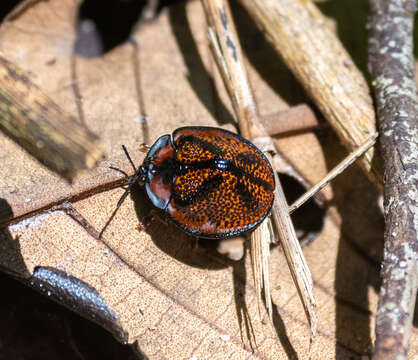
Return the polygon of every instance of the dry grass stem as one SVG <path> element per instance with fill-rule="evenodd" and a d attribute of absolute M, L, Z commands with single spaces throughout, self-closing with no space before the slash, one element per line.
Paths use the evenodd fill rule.
<path fill-rule="evenodd" d="M 258 123 L 256 107 L 250 88 L 246 71 L 242 63 L 242 51 L 236 33 L 228 4 L 222 0 L 204 0 L 202 1 L 207 19 L 209 38 L 212 51 L 232 103 L 239 125 L 242 135 L 248 138 L 264 135 L 263 129 Z M 273 241 L 270 234 L 265 227 L 260 226 L 251 233 L 251 253 L 254 277 L 258 298 L 258 306 L 261 317 L 262 290 L 263 288 L 268 314 L 272 314 L 270 292 L 265 292 L 268 287 L 263 281 L 266 277 L 262 274 L 268 274 L 268 263 L 264 257 L 266 257 L 262 243 L 269 245 Z"/>
<path fill-rule="evenodd" d="M 319 182 L 295 201 L 292 205 L 289 206 L 289 213 L 291 213 L 301 206 L 312 197 L 317 193 L 337 176 L 340 174 L 349 166 L 360 157 L 371 147 L 375 144 L 378 134 L 376 133 L 372 139 L 368 140 L 365 144 L 361 146 L 356 150 L 351 153 L 342 161 L 336 166 Z"/>
<path fill-rule="evenodd" d="M 240 127 L 241 132 L 245 137 L 250 138 L 264 151 L 275 149 L 272 141 L 267 135 L 257 116 L 257 112 L 246 72 L 241 48 L 227 2 L 222 0 L 202 0 L 207 18 L 209 30 L 209 36 L 213 53 L 232 101 Z M 275 199 L 272 212 L 276 227 L 279 231 L 279 237 L 286 250 L 285 252 L 292 276 L 298 289 L 311 329 L 312 337 L 316 332 L 315 302 L 312 289 L 312 279 L 297 238 L 288 212 L 288 208 L 280 182 L 276 175 L 276 182 Z M 272 311 L 268 275 L 268 247 L 271 242 L 271 236 L 267 226 L 260 226 L 251 235 L 252 260 L 254 276 L 260 303 L 262 296 L 261 289 L 264 289 L 267 310 L 271 317 Z"/>
<path fill-rule="evenodd" d="M 210 44 L 227 90 L 232 102 L 237 119 L 239 123 L 241 134 L 248 138 L 264 136 L 264 132 L 257 118 L 257 114 L 256 107 L 243 61 L 242 49 L 239 43 L 234 24 L 231 15 L 229 7 L 225 1 L 221 0 L 203 0 L 206 15 L 209 26 L 209 32 Z"/>
<path fill-rule="evenodd" d="M 275 200 L 273 205 L 272 214 L 273 219 L 280 238 L 282 247 L 291 272 L 292 278 L 295 283 L 311 328 L 312 340 L 316 334 L 317 320 L 315 311 L 316 303 L 313 293 L 313 282 L 312 277 L 301 248 L 299 241 L 294 241 L 291 239 L 297 239 L 294 228 L 292 223 L 283 191 L 282 186 L 276 186 L 275 193 Z M 276 172 L 276 183 L 280 181 Z"/>
<path fill-rule="evenodd" d="M 269 318 L 272 319 L 272 305 L 270 293 L 270 285 L 268 261 L 270 253 L 270 243 L 263 238 L 263 234 L 270 233 L 269 228 L 270 222 L 264 221 L 260 226 L 260 231 L 255 231 L 250 243 L 252 256 L 251 256 L 253 271 L 254 281 L 256 289 L 256 293 L 260 296 L 264 291 L 264 296 L 266 300 L 266 306 Z M 260 321 L 263 319 L 263 312 L 261 306 L 261 301 L 258 301 L 258 305 Z"/>

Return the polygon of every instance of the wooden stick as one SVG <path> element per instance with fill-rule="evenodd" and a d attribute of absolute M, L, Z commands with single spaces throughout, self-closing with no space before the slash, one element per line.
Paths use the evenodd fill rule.
<path fill-rule="evenodd" d="M 382 281 L 376 318 L 376 339 L 373 360 L 394 359 L 407 359 L 408 350 L 418 285 L 418 107 L 417 91 L 414 75 L 413 29 L 416 1 L 408 0 L 390 0 L 384 1 L 370 0 L 371 15 L 370 24 L 369 55 L 379 121 L 381 150 L 384 161 L 384 211 L 385 215 L 384 256 L 381 272 Z"/>
<path fill-rule="evenodd" d="M 272 140 L 267 135 L 257 116 L 256 106 L 254 101 L 243 61 L 242 52 L 228 4 L 225 0 L 202 0 L 207 18 L 209 29 L 209 36 L 212 50 L 237 116 L 242 134 L 253 140 L 262 139 L 265 144 L 262 149 L 275 149 Z M 302 302 L 311 330 L 311 339 L 316 335 L 317 319 L 314 309 L 316 305 L 313 293 L 312 279 L 297 238 L 288 211 L 288 206 L 276 171 L 276 180 L 275 198 L 272 213 L 292 276 Z M 267 258 L 269 254 L 270 235 L 267 227 L 259 227 L 251 234 L 252 259 L 254 276 L 258 292 L 263 286 L 267 306 L 271 306 L 271 296 L 269 291 L 268 264 Z M 271 316 L 271 308 L 267 308 L 270 316 Z"/>
<path fill-rule="evenodd" d="M 71 181 L 80 169 L 93 167 L 98 159 L 102 159 L 102 151 L 98 148 L 100 138 L 79 123 L 60 108 L 37 86 L 32 82 L 27 74 L 10 61 L 0 54 L 0 130 L 21 146 L 43 164 L 66 179 Z"/>
<path fill-rule="evenodd" d="M 372 135 L 376 132 L 374 111 L 371 97 L 365 80 L 338 39 L 334 31 L 327 24 L 327 20 L 311 1 L 279 0 L 274 1 L 264 0 L 240 0 L 250 14 L 288 66 L 307 91 L 348 150 L 353 151 L 369 140 Z M 370 178 L 378 185 L 383 181 L 381 164 L 374 157 L 374 151 L 372 147 L 361 160 L 360 164 Z"/>
<path fill-rule="evenodd" d="M 204 7 L 207 18 L 210 44 L 216 62 L 226 88 L 230 97 L 239 125 L 241 133 L 244 137 L 251 138 L 254 133 L 260 136 L 264 133 L 258 122 L 255 102 L 249 86 L 249 82 L 245 68 L 242 63 L 242 51 L 238 41 L 229 8 L 227 2 L 223 0 L 203 0 L 202 3 Z M 260 226 L 251 233 L 251 256 L 254 280 L 257 293 L 258 307 L 261 321 L 262 315 L 261 307 L 263 294 L 261 289 L 264 289 L 264 297 L 266 300 L 267 310 L 271 320 L 272 313 L 271 303 L 271 293 L 266 289 L 270 289 L 268 265 L 267 259 L 269 254 L 268 246 L 272 241 L 270 232 L 267 232 L 265 226 Z M 267 247 L 263 245 L 268 243 Z"/>
<path fill-rule="evenodd" d="M 265 136 L 265 133 L 257 118 L 256 106 L 254 100 L 249 84 L 248 77 L 243 62 L 242 50 L 237 40 L 236 32 L 227 2 L 222 0 L 203 0 L 202 2 L 205 8 L 209 27 L 209 33 L 210 45 L 227 90 L 232 102 L 237 119 L 239 123 L 241 134 L 247 138 Z"/>
<path fill-rule="evenodd" d="M 311 327 L 312 340 L 316 333 L 317 321 L 316 314 L 314 310 L 316 306 L 316 302 L 313 293 L 313 280 L 295 232 L 290 216 L 287 203 L 281 186 L 276 186 L 275 197 L 272 212 L 272 216 L 280 237 L 281 243 L 287 262 L 289 266 L 294 283 L 295 283 L 300 297 L 309 323 Z M 279 180 L 275 171 L 276 185 Z"/>
<path fill-rule="evenodd" d="M 305 104 L 302 104 L 293 106 L 285 110 L 276 113 L 265 115 L 260 115 L 259 118 L 264 127 L 265 130 L 270 136 L 303 131 L 310 131 L 318 128 L 321 126 L 311 108 Z"/>
<path fill-rule="evenodd" d="M 302 205 L 312 197 L 337 176 L 340 174 L 357 159 L 361 156 L 371 147 L 375 144 L 376 140 L 378 134 L 376 133 L 374 137 L 368 141 L 363 145 L 356 150 L 351 153 L 342 161 L 336 166 L 319 182 L 306 192 L 293 203 L 289 208 L 289 213 L 291 213 Z"/>

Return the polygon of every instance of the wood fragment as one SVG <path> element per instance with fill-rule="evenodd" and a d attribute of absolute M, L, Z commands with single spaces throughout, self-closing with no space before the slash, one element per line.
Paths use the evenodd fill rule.
<path fill-rule="evenodd" d="M 372 102 L 366 82 L 362 74 L 357 68 L 332 29 L 327 25 L 327 21 L 312 1 L 279 0 L 275 1 L 263 0 L 241 0 L 242 3 L 287 65 L 304 87 L 324 116 L 336 132 L 342 142 L 350 152 L 356 149 L 369 140 L 376 131 L 375 124 L 375 117 Z M 371 179 L 380 186 L 383 177 L 379 159 L 374 159 L 374 149 L 372 148 L 366 154 L 359 163 Z"/>
<path fill-rule="evenodd" d="M 247 73 L 243 63 L 243 58 L 242 51 L 233 22 L 229 7 L 226 1 L 220 0 L 202 0 L 209 25 L 209 31 L 210 45 L 227 90 L 232 102 L 233 107 L 239 123 L 241 134 L 247 138 L 265 136 L 265 133 L 257 117 L 256 105 L 250 87 Z"/>
<path fill-rule="evenodd" d="M 275 199 L 272 211 L 272 215 L 275 225 L 280 236 L 281 243 L 286 259 L 291 270 L 291 274 L 302 302 L 308 321 L 311 327 L 312 339 L 314 338 L 317 328 L 317 320 L 315 311 L 316 303 L 313 293 L 313 283 L 310 271 L 298 241 L 285 241 L 289 239 L 297 238 L 290 216 L 282 187 L 278 185 L 275 192 Z M 275 172 L 276 182 L 280 180 Z"/>
<path fill-rule="evenodd" d="M 71 182 L 79 170 L 93 167 L 103 154 L 99 147 L 99 137 L 79 123 L 72 117 L 66 113 L 36 85 L 32 82 L 27 74 L 10 61 L 2 54 L 0 54 L 0 130 L 21 146 L 43 164 Z"/>
<path fill-rule="evenodd" d="M 320 125 L 312 109 L 307 104 L 302 104 L 293 106 L 283 111 L 277 113 L 260 116 L 259 117 L 263 125 L 266 132 L 271 136 L 276 135 L 302 131 L 310 131 L 319 128 Z"/>
<path fill-rule="evenodd" d="M 258 114 L 245 68 L 240 44 L 236 32 L 228 4 L 225 0 L 202 0 L 207 18 L 209 31 L 209 37 L 212 51 L 235 111 L 242 135 L 251 139 L 264 151 L 274 150 L 273 142 L 267 134 L 258 118 Z M 312 279 L 288 212 L 288 207 L 276 171 L 276 188 L 272 214 L 280 240 L 283 246 L 292 277 L 298 290 L 311 330 L 311 340 L 316 335 L 317 321 L 315 310 L 316 305 L 313 293 Z M 268 264 L 266 251 L 271 241 L 270 233 L 267 226 L 260 226 L 251 234 L 251 240 L 253 271 L 260 302 L 263 288 L 268 312 L 271 320 L 271 298 L 268 271 Z"/>
<path fill-rule="evenodd" d="M 271 296 L 267 296 L 265 295 L 271 293 L 268 269 L 268 261 L 270 254 L 270 242 L 265 241 L 262 234 L 269 233 L 269 226 L 270 222 L 264 221 L 260 226 L 260 231 L 255 231 L 250 244 L 252 257 L 251 255 L 255 288 L 257 295 L 262 295 L 264 290 L 268 315 L 271 320 L 272 318 L 272 303 Z M 261 301 L 258 301 L 258 307 L 260 320 L 263 319 L 261 307 Z"/>
<path fill-rule="evenodd" d="M 256 107 L 253 96 L 250 89 L 248 77 L 245 68 L 242 63 L 242 50 L 238 41 L 234 25 L 227 2 L 223 0 L 202 0 L 208 24 L 208 31 L 211 49 L 226 88 L 230 97 L 239 125 L 242 135 L 247 138 L 252 138 L 255 134 L 260 137 L 264 131 L 258 121 Z M 253 273 L 257 295 L 259 313 L 261 318 L 262 299 L 264 294 L 269 315 L 272 314 L 271 303 L 271 293 L 266 291 L 269 289 L 268 262 L 261 256 L 266 256 L 264 243 L 269 244 L 274 241 L 270 238 L 271 234 L 265 231 L 266 228 L 260 226 L 251 233 L 251 257 L 253 268 Z M 263 282 L 266 279 L 267 283 Z"/>
<path fill-rule="evenodd" d="M 414 76 L 413 35 L 414 14 L 416 10 L 416 2 L 411 0 L 370 0 L 371 15 L 370 22 L 369 59 L 375 94 L 379 124 L 381 149 L 384 162 L 384 212 L 385 216 L 384 255 L 381 272 L 382 281 L 376 318 L 376 339 L 373 359 L 406 359 L 408 350 L 418 283 L 418 125 L 418 108 L 417 91 Z"/>

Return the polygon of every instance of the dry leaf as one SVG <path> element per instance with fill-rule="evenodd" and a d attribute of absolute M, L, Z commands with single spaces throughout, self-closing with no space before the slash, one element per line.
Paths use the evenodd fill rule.
<path fill-rule="evenodd" d="M 213 250 L 195 246 L 194 240 L 154 214 L 142 189 L 135 188 L 99 241 L 62 211 L 52 211 L 52 206 L 70 197 L 76 210 L 98 230 L 102 229 L 112 213 L 123 189 L 112 189 L 120 178 L 108 165 L 128 170 L 129 166 L 121 153 L 120 144 L 125 144 L 139 162 L 142 157 L 138 149 L 144 139 L 140 119 L 141 111 L 149 115 L 150 142 L 182 125 L 223 125 L 231 129 L 231 108 L 209 53 L 204 16 L 199 2 L 188 2 L 163 11 L 153 23 L 141 27 L 134 35 L 138 48 L 128 43 L 122 44 L 101 58 L 87 59 L 76 57 L 72 63 L 72 48 L 75 36 L 73 23 L 81 1 L 51 0 L 37 3 L 0 28 L 0 49 L 31 74 L 34 81 L 71 113 L 79 117 L 78 100 L 89 128 L 101 134 L 109 159 L 92 172 L 84 174 L 70 187 L 33 161 L 6 137 L 0 136 L 0 157 L 4 159 L 0 171 L 1 215 L 30 216 L 8 227 L 0 236 L 0 267 L 6 271 L 33 283 L 41 291 L 47 286 L 46 295 L 65 302 L 72 297 L 62 293 L 62 281 L 68 280 L 84 298 L 65 304 L 88 317 L 94 317 L 120 340 L 131 343 L 150 359 L 269 359 L 308 358 L 310 331 L 279 245 L 272 250 L 270 264 L 274 325 L 259 323 L 249 257 L 234 263 L 226 260 Z M 318 337 L 311 350 L 312 359 L 350 359 L 369 354 L 372 344 L 373 316 L 377 301 L 378 265 L 373 260 L 373 249 L 380 250 L 381 217 L 377 205 L 377 194 L 358 168 L 352 168 L 322 192 L 330 207 L 321 234 L 304 251 L 315 282 L 315 294 L 318 301 Z M 268 63 L 263 69 L 250 67 L 250 75 L 261 113 L 272 113 L 288 107 L 285 101 L 297 101 L 287 93 L 295 84 L 253 26 L 245 28 L 246 49 Z M 345 155 L 331 132 L 324 131 L 317 136 L 312 133 L 277 139 L 282 153 L 313 184 Z M 418 336 L 416 330 L 412 336 L 410 358 L 417 356 Z M 138 62 L 141 94 L 139 103 L 134 67 Z M 276 74 L 289 82 L 274 83 Z M 146 224 L 146 230 L 137 231 L 139 221 Z M 82 98 L 75 98 L 74 83 Z M 51 210 L 39 214 L 39 209 Z"/>

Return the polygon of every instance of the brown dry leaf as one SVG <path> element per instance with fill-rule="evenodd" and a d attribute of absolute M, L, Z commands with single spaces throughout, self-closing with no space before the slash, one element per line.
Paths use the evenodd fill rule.
<path fill-rule="evenodd" d="M 140 28 L 134 36 L 138 49 L 126 42 L 99 59 L 73 58 L 74 24 L 80 0 L 51 0 L 36 3 L 12 21 L 3 24 L 0 30 L 0 49 L 19 65 L 31 73 L 34 81 L 51 95 L 57 103 L 79 118 L 82 113 L 88 126 L 103 138 L 109 159 L 92 172 L 85 173 L 71 187 L 35 162 L 6 137 L 0 136 L 0 157 L 4 160 L 0 169 L 0 217 L 32 215 L 16 222 L 0 234 L 0 267 L 16 276 L 26 278 L 47 295 L 65 303 L 67 294 L 61 293 L 63 279 L 71 281 L 80 292 L 92 297 L 99 310 L 83 300 L 65 304 L 88 317 L 93 317 L 122 341 L 135 344 L 139 351 L 151 359 L 285 359 L 290 358 L 351 359 L 370 354 L 374 326 L 373 318 L 377 300 L 378 266 L 382 226 L 377 204 L 377 194 L 358 168 L 352 168 L 322 192 L 331 205 L 320 236 L 304 250 L 315 282 L 315 293 L 318 303 L 318 336 L 309 353 L 310 330 L 280 247 L 273 248 L 270 259 L 274 325 L 259 323 L 249 257 L 233 264 L 209 249 L 196 248 L 191 238 L 153 215 L 143 190 L 134 190 L 105 232 L 102 240 L 96 240 L 62 210 L 53 211 L 52 206 L 69 198 L 81 216 L 100 231 L 112 213 L 123 189 L 111 189 L 121 176 L 109 169 L 110 165 L 129 171 L 129 165 L 121 153 L 120 144 L 126 145 L 138 163 L 143 156 L 137 149 L 144 139 L 139 115 L 146 113 L 149 117 L 150 142 L 182 125 L 224 125 L 231 129 L 231 108 L 210 56 L 204 16 L 199 1 L 190 2 L 164 10 L 153 23 Z M 266 62 L 262 69 L 250 67 L 250 75 L 261 113 L 272 113 L 287 107 L 285 100 L 297 101 L 292 88 L 294 82 L 253 27 L 248 25 L 243 33 L 246 50 L 253 49 L 253 64 Z M 313 134 L 302 134 L 277 140 L 283 155 L 312 183 L 318 181 L 345 154 L 333 135 L 325 132 L 319 138 Z M 418 335 L 415 330 L 412 338 L 410 360 L 418 354 Z M 138 63 L 141 91 L 138 96 L 134 65 Z M 136 231 L 139 220 L 147 223 L 146 231 Z M 74 85 L 81 96 L 76 98 Z M 56 273 L 62 283 L 56 284 Z M 216 91 L 210 78 L 213 74 Z"/>

